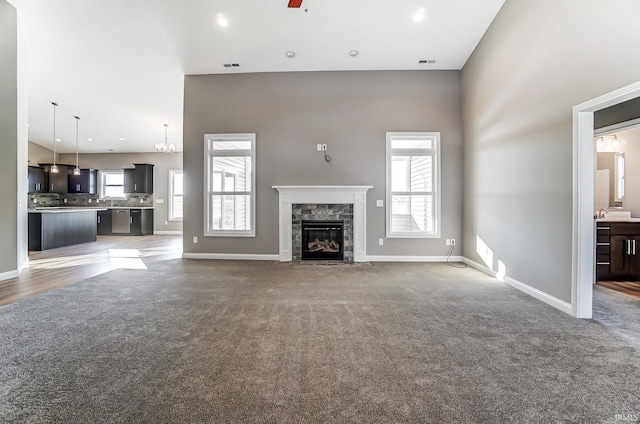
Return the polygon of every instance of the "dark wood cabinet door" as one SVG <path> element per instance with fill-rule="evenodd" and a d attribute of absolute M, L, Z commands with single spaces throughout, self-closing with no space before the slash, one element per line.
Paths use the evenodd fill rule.
<path fill-rule="evenodd" d="M 614 276 L 623 276 L 629 274 L 629 257 L 627 254 L 629 236 L 617 235 L 615 236 L 611 236 L 610 255 L 610 273 Z"/>
<path fill-rule="evenodd" d="M 112 235 L 112 227 L 111 210 L 105 210 L 103 211 L 97 211 L 97 235 Z"/>
<path fill-rule="evenodd" d="M 629 279 L 636 280 L 640 279 L 640 236 L 629 236 L 630 246 L 630 254 L 628 258 L 628 263 Z"/>
<path fill-rule="evenodd" d="M 127 193 L 135 193 L 135 169 L 133 168 L 126 168 L 123 170 L 124 182 L 124 192 Z"/>

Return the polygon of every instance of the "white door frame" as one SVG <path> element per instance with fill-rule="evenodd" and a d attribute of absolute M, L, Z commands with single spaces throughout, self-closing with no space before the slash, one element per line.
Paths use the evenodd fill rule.
<path fill-rule="evenodd" d="M 594 141 L 594 112 L 640 96 L 640 81 L 630 85 L 606 94 L 573 107 L 573 217 L 572 240 L 572 314 L 579 318 L 592 318 L 594 274 L 595 270 L 594 255 L 594 226 L 593 217 L 595 209 L 595 181 L 596 149 Z"/>

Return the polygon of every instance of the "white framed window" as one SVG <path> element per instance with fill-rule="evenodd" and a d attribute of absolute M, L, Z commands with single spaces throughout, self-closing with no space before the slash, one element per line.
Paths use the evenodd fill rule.
<path fill-rule="evenodd" d="M 386 195 L 387 199 L 386 218 L 386 237 L 391 238 L 440 238 L 440 132 L 386 132 Z"/>
<path fill-rule="evenodd" d="M 614 201 L 618 202 L 622 202 L 624 200 L 625 176 L 625 156 L 624 152 L 615 152 L 615 196 Z"/>
<path fill-rule="evenodd" d="M 183 221 L 183 199 L 184 197 L 183 170 L 169 170 L 169 221 Z"/>
<path fill-rule="evenodd" d="M 100 198 L 121 199 L 125 199 L 126 195 L 124 191 L 124 170 L 101 170 L 100 173 L 101 176 L 100 181 Z"/>
<path fill-rule="evenodd" d="M 210 236 L 255 237 L 255 149 L 256 135 L 252 133 L 245 134 L 209 134 L 204 136 L 205 170 L 205 217 L 204 236 Z"/>

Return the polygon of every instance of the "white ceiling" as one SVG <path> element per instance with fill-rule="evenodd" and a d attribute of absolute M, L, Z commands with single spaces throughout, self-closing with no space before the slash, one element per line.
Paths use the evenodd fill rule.
<path fill-rule="evenodd" d="M 458 70 L 462 68 L 504 2 L 500 0 L 304 0 L 301 9 L 288 9 L 286 0 L 8 0 L 17 10 L 27 49 L 29 98 L 29 139 L 51 149 L 53 145 L 53 100 L 57 103 L 57 151 L 75 152 L 76 123 L 73 115 L 80 115 L 79 152 L 153 152 L 155 144 L 164 141 L 164 123 L 169 124 L 168 140 L 182 150 L 183 79 L 185 74 L 354 70 Z M 426 18 L 416 23 L 412 18 L 419 8 L 424 8 Z M 220 12 L 227 18 L 228 26 L 223 28 L 215 22 Z M 437 60 L 434 64 L 418 64 L 421 59 Z M 224 68 L 224 63 L 239 63 L 238 68 Z M 286 57 L 286 51 L 295 51 L 293 60 Z M 356 49 L 360 54 L 354 58 L 348 54 Z"/>

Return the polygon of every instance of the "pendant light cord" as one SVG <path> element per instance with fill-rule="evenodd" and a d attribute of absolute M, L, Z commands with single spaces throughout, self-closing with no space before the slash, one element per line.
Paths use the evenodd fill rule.
<path fill-rule="evenodd" d="M 56 108 L 58 105 L 55 101 L 50 103 L 54 106 L 53 111 L 53 164 L 55 167 L 56 163 Z"/>
<path fill-rule="evenodd" d="M 76 116 L 74 116 L 76 120 L 76 169 L 80 168 L 79 167 L 78 152 L 78 148 L 79 130 L 79 123 L 80 117 Z"/>

